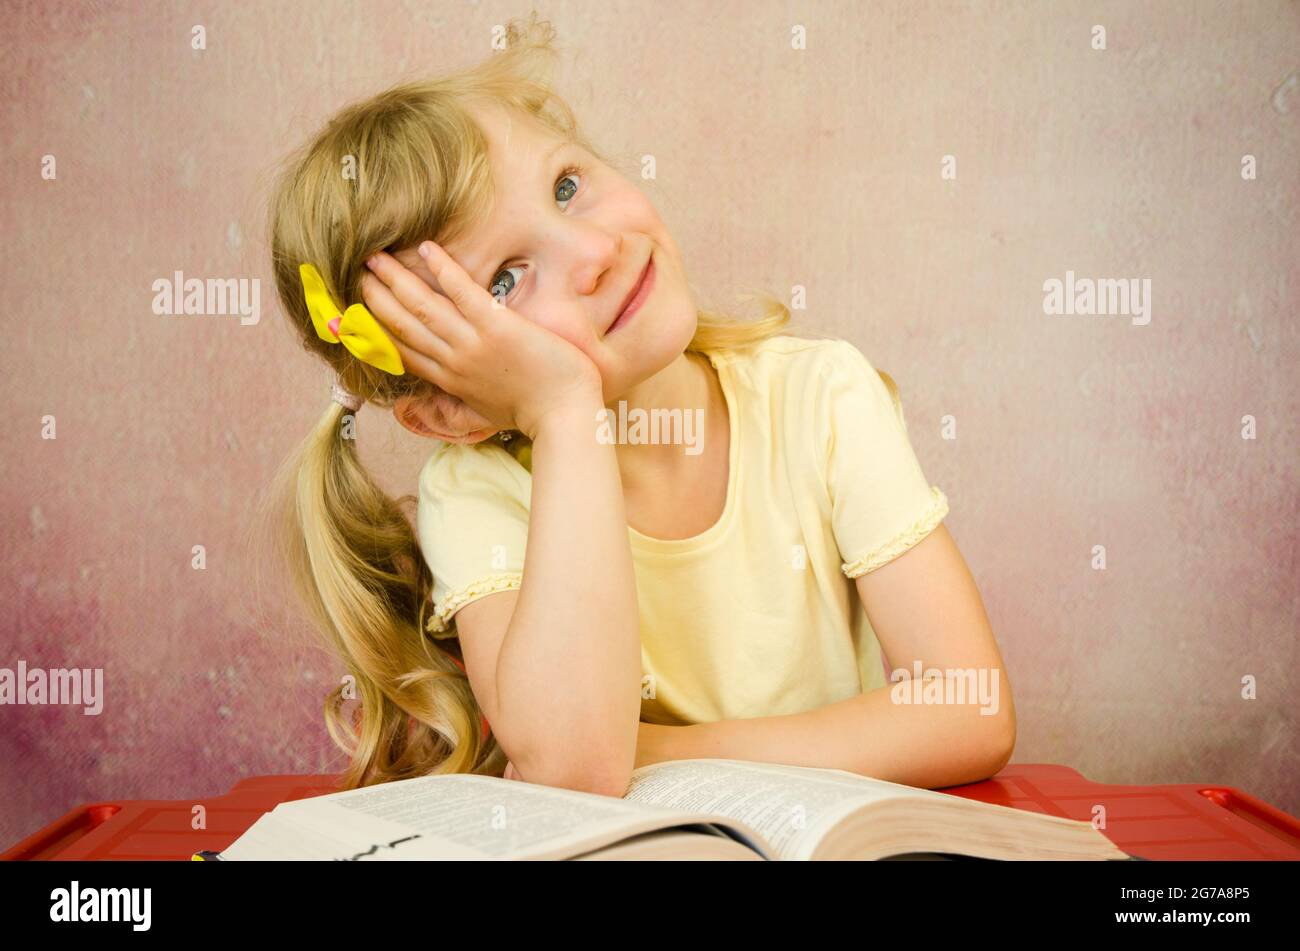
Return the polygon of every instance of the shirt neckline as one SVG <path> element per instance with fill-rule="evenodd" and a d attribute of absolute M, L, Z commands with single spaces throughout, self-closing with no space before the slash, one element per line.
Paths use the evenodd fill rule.
<path fill-rule="evenodd" d="M 740 474 L 739 405 L 730 362 L 712 351 L 704 351 L 711 364 L 717 372 L 728 414 L 729 434 L 728 484 L 723 511 L 715 523 L 702 532 L 690 537 L 677 539 L 662 539 L 647 535 L 628 525 L 629 539 L 632 546 L 643 551 L 667 554 L 695 550 L 716 540 L 723 534 L 734 519 Z"/>

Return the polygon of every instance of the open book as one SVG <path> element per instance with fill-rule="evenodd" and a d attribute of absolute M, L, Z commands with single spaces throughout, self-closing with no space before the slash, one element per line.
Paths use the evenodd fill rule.
<path fill-rule="evenodd" d="M 1029 812 L 864 777 L 847 771 L 721 759 L 691 759 L 657 763 L 635 770 L 623 799 L 487 776 L 458 774 L 414 778 L 283 803 L 261 817 L 223 853 L 198 853 L 195 858 L 227 860 L 422 860 L 426 859 L 733 860 L 880 859 L 914 853 L 941 853 L 990 859 L 1123 860 L 1130 858 L 1087 822 Z"/>

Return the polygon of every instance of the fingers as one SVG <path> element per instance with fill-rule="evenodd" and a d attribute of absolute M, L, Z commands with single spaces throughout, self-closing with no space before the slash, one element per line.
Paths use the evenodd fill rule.
<path fill-rule="evenodd" d="M 364 272 L 360 280 L 362 297 L 366 307 L 388 333 L 407 371 L 440 387 L 445 387 L 445 374 L 442 369 L 450 349 L 446 342 L 407 311 L 376 275 Z"/>
<path fill-rule="evenodd" d="M 380 250 L 367 261 L 367 269 L 382 286 L 375 289 L 376 299 L 385 305 L 385 315 L 392 319 L 394 332 L 411 346 L 429 350 L 428 356 L 438 359 L 439 353 L 431 346 L 425 347 L 424 340 L 430 333 L 450 348 L 469 343 L 472 339 L 469 327 L 448 296 L 438 293 L 423 280 L 390 254 Z"/>
<path fill-rule="evenodd" d="M 360 281 L 363 299 L 368 309 L 384 326 L 399 346 L 405 345 L 407 349 L 417 348 L 425 351 L 428 358 L 443 360 L 449 351 L 449 344 L 435 330 L 424 323 L 405 306 L 375 273 L 363 272 Z"/>
<path fill-rule="evenodd" d="M 417 250 L 426 263 L 444 293 L 471 324 L 479 326 L 494 308 L 495 300 L 486 288 L 479 286 L 449 254 L 432 240 L 426 240 L 420 244 Z"/>

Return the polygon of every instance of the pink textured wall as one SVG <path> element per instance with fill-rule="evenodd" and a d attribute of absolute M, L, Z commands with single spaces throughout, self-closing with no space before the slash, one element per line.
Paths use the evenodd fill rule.
<path fill-rule="evenodd" d="M 917 455 L 953 506 L 947 523 L 977 578 L 1014 682 L 1020 730 L 1015 762 L 1066 762 L 1096 781 L 1231 783 L 1300 813 L 1297 424 L 1300 9 L 1292 2 L 1178 3 L 550 3 L 541 5 L 569 52 L 560 84 L 598 142 L 633 165 L 654 154 L 658 179 L 644 182 L 714 304 L 752 287 L 808 290 L 801 322 L 849 338 L 899 382 Z M 303 619 L 249 539 L 251 511 L 275 468 L 326 405 L 328 377 L 283 327 L 269 276 L 263 208 L 270 165 L 342 103 L 424 69 L 461 65 L 487 55 L 494 25 L 527 10 L 515 4 L 284 2 L 272 4 L 44 3 L 11 9 L 0 38 L 3 90 L 6 366 L 0 385 L 12 437 L 2 463 L 1 667 L 102 667 L 105 705 L 96 717 L 65 706 L 0 706 L 0 847 L 88 800 L 217 795 L 244 775 L 340 769 L 321 723 L 320 698 L 340 672 L 310 647 Z M 1090 277 L 1151 279 L 1151 320 L 1045 316 L 1042 283 L 1070 271 Z M 261 318 L 157 316 L 151 284 L 180 270 L 188 277 L 259 278 Z M 429 447 L 371 407 L 359 414 L 361 453 L 395 495 L 410 492 Z M 207 50 L 190 49 L 193 25 L 206 26 Z M 1106 26 L 1107 49 L 1092 50 L 1092 25 Z M 1106 546 L 1107 570 L 1092 569 L 1093 545 Z M 942 156 L 955 156 L 957 179 L 941 178 Z M 1257 178 L 1242 179 L 1244 154 L 1256 156 Z M 1255 417 L 1258 439 L 1241 438 L 1244 415 Z M 206 547 L 206 569 L 192 568 L 193 546 Z M 792 49 L 793 27 L 806 27 L 806 49 Z M 1241 697 L 1246 676 L 1257 678 L 1257 699 Z M 56 179 L 41 177 L 44 155 L 56 159 Z"/>

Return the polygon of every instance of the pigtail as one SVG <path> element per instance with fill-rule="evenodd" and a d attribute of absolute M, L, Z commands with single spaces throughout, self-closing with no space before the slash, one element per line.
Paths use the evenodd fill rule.
<path fill-rule="evenodd" d="M 398 502 L 386 495 L 361 464 L 352 435 L 355 417 L 332 400 L 328 409 L 277 475 L 270 497 L 281 559 L 314 624 L 348 674 L 324 699 L 324 716 L 331 739 L 351 757 L 342 786 L 348 788 L 431 774 L 478 772 L 500 776 L 506 761 L 495 739 L 481 734 L 482 714 L 458 658 L 423 632 L 432 580 L 411 525 Z M 359 701 L 357 723 L 344 714 L 346 702 Z"/>

